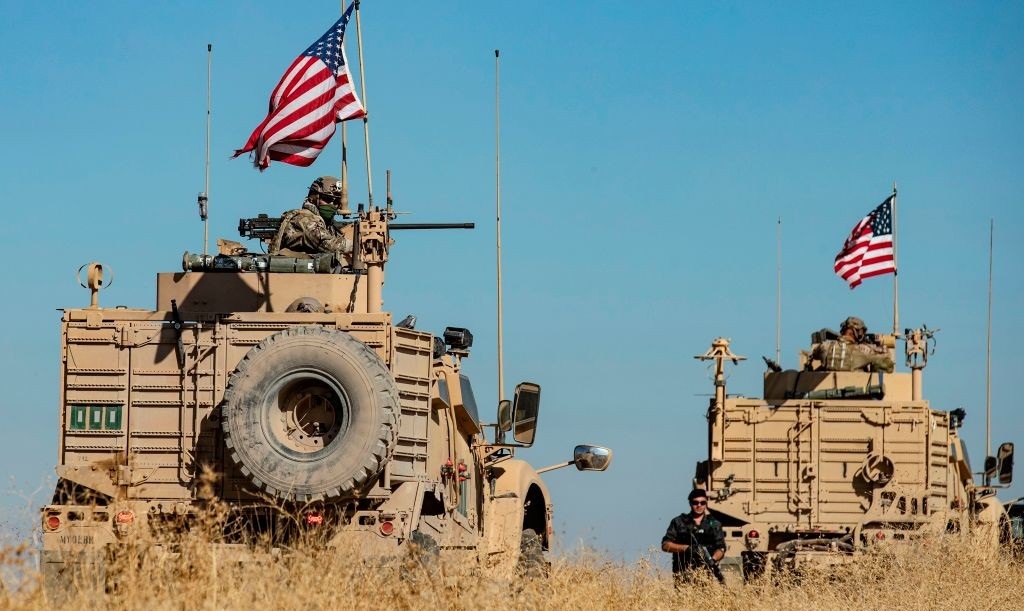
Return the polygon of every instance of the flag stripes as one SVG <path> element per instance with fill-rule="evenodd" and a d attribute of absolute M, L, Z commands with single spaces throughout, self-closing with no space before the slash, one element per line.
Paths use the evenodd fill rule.
<path fill-rule="evenodd" d="M 366 113 L 352 85 L 343 45 L 344 32 L 355 5 L 353 3 L 332 27 L 290 65 L 270 95 L 268 115 L 255 129 L 243 147 L 235 151 L 234 158 L 246 152 L 254 152 L 254 165 L 262 170 L 269 166 L 271 160 L 304 167 L 311 165 L 335 132 L 337 122 L 364 117 Z"/>
<path fill-rule="evenodd" d="M 890 273 L 896 273 L 893 241 L 892 208 L 894 196 L 891 196 L 854 226 L 841 251 L 835 257 L 834 270 L 852 289 L 859 285 L 863 279 Z"/>

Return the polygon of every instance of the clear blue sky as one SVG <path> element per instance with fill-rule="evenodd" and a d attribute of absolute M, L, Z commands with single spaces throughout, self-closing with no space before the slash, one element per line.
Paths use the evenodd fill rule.
<path fill-rule="evenodd" d="M 475 232 L 398 234 L 385 287 L 386 306 L 400 317 L 414 312 L 422 329 L 468 326 L 477 338 L 468 367 L 485 407 L 495 399 L 493 49 L 501 48 L 506 381 L 535 380 L 544 386 L 539 442 L 523 454 L 540 466 L 566 459 L 577 441 L 614 447 L 616 460 L 608 473 L 549 473 L 563 545 L 583 541 L 630 559 L 657 544 L 669 518 L 682 510 L 694 464 L 705 452 L 705 406 L 712 387 L 704 367 L 693 359 L 718 335 L 731 337 L 735 352 L 751 357 L 729 379 L 729 392 L 760 395 L 761 355 L 774 355 L 776 218 L 783 219 L 783 362 L 791 367 L 813 331 L 856 313 L 877 331 L 891 327 L 892 277 L 870 280 L 852 293 L 831 271 L 832 260 L 853 224 L 899 185 L 900 325 L 940 327 L 937 350 L 925 372 L 925 392 L 936 408 L 969 410 L 964 432 L 977 463 L 984 454 L 985 338 L 989 219 L 995 219 L 992 401 L 994 442 L 1013 440 L 1024 450 L 1021 398 L 1024 235 L 1024 5 L 1018 2 L 950 3 L 464 2 L 365 2 L 362 15 L 376 197 L 383 199 L 385 168 L 393 169 L 395 204 L 415 221 L 476 221 Z M 203 185 L 207 42 L 214 44 L 211 237 L 235 238 L 238 218 L 295 207 L 312 177 L 336 173 L 341 151 L 337 138 L 311 169 L 275 164 L 261 175 L 244 159 L 228 160 L 265 113 L 268 94 L 288 64 L 336 18 L 340 3 L 319 0 L 288 8 L 277 2 L 3 2 L 0 28 L 2 241 L 6 255 L 0 341 L 0 461 L 9 478 L 1 505 L 4 531 L 25 530 L 47 499 L 57 453 L 59 308 L 89 303 L 73 276 L 80 264 L 99 259 L 117 274 L 101 303 L 153 308 L 155 272 L 178 270 L 182 251 L 203 249 L 195 198 Z M 351 130 L 353 186 L 365 184 L 360 129 Z"/>

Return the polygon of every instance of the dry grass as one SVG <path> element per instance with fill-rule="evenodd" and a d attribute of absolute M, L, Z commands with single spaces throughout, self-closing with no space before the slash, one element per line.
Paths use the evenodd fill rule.
<path fill-rule="evenodd" d="M 705 580 L 675 589 L 662 557 L 646 558 L 632 565 L 612 564 L 587 551 L 554 562 L 549 578 L 529 580 L 501 579 L 476 568 L 473 561 L 436 560 L 427 570 L 418 564 L 360 558 L 354 550 L 327 549 L 303 542 L 285 553 L 242 563 L 232 560 L 225 549 L 210 545 L 201 528 L 173 542 L 181 554 L 157 556 L 141 546 L 119 557 L 110 567 L 111 580 L 104 586 L 83 578 L 72 586 L 60 608 L 89 610 L 112 609 L 266 609 L 423 610 L 498 608 L 505 609 L 567 609 L 589 611 L 628 609 L 777 609 L 789 611 L 832 609 L 1019 609 L 1024 599 L 1024 565 L 997 551 L 984 550 L 966 537 L 950 536 L 869 554 L 837 574 L 808 574 L 797 579 L 773 580 L 726 588 Z M 56 605 L 44 595 L 29 547 L 24 545 L 0 551 L 0 568 L 8 577 L 6 590 L 0 584 L 0 609 L 45 609 Z"/>

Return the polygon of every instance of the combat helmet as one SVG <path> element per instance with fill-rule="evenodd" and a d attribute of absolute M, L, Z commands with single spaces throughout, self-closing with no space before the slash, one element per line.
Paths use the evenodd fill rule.
<path fill-rule="evenodd" d="M 321 176 L 314 180 L 309 187 L 309 198 L 316 196 L 322 197 L 336 201 L 340 201 L 342 190 L 342 184 L 341 180 L 333 176 Z"/>
<path fill-rule="evenodd" d="M 854 338 L 858 341 L 863 341 L 867 333 L 867 328 L 864 322 L 859 317 L 849 316 L 840 324 L 840 334 L 844 333 L 848 328 L 853 332 Z"/>
<path fill-rule="evenodd" d="M 320 176 L 310 184 L 307 200 L 317 206 L 326 221 L 330 221 L 338 213 L 345 214 L 350 213 L 347 209 L 347 198 L 343 198 L 343 188 L 341 180 L 333 176 Z"/>

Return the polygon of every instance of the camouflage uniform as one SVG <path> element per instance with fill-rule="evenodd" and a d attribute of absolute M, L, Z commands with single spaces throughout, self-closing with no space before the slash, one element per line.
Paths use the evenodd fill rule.
<path fill-rule="evenodd" d="M 341 235 L 333 225 L 329 226 L 320 214 L 316 205 L 306 200 L 301 208 L 287 212 L 283 215 L 280 229 L 274 243 L 271 247 L 270 254 L 286 254 L 292 256 L 304 254 L 334 253 L 339 263 L 352 251 L 352 244 L 350 240 Z"/>
<path fill-rule="evenodd" d="M 821 361 L 825 371 L 872 371 L 893 372 L 894 364 L 886 348 L 878 344 L 867 341 L 867 328 L 859 318 L 849 316 L 841 325 L 841 336 L 833 340 L 827 340 L 818 345 L 813 357 Z M 845 334 L 847 330 L 851 330 L 852 338 Z"/>

